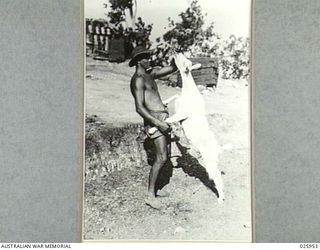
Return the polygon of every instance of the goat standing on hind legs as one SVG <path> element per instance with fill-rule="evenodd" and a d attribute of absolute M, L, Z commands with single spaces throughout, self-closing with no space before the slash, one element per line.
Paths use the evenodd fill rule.
<path fill-rule="evenodd" d="M 167 123 L 181 122 L 184 132 L 186 136 L 194 147 L 199 151 L 203 159 L 205 168 L 210 179 L 214 181 L 218 194 L 218 202 L 221 203 L 224 201 L 223 183 L 221 173 L 218 168 L 218 158 L 219 154 L 222 150 L 222 148 L 218 143 L 214 133 L 210 130 L 208 122 L 206 118 L 205 105 L 204 100 L 197 87 L 191 74 L 191 70 L 196 69 L 202 66 L 199 64 L 192 65 L 192 62 L 186 58 L 183 54 L 178 54 L 174 56 L 176 66 L 177 66 L 180 72 L 182 80 L 182 90 L 181 94 L 168 99 L 166 103 L 175 100 L 176 113 L 165 120 Z"/>

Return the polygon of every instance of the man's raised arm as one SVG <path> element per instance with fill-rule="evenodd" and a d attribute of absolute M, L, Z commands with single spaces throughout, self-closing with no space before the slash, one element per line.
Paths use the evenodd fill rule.
<path fill-rule="evenodd" d="M 157 79 L 172 73 L 176 71 L 178 70 L 176 69 L 178 69 L 173 60 L 172 60 L 170 65 L 168 66 L 163 67 L 160 69 L 154 69 L 154 72 L 152 72 L 154 76 L 155 79 Z"/>

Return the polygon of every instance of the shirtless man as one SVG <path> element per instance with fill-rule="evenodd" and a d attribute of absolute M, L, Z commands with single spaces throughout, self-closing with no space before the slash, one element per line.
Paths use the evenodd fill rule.
<path fill-rule="evenodd" d="M 148 50 L 140 46 L 134 49 L 132 53 L 132 58 L 128 65 L 131 67 L 136 66 L 136 71 L 132 77 L 130 86 L 133 97 L 134 97 L 136 110 L 139 115 L 143 118 L 147 134 L 154 144 L 156 152 L 156 159 L 150 171 L 148 189 L 148 196 L 145 200 L 146 204 L 156 209 L 161 209 L 161 204 L 157 198 L 156 200 L 156 194 L 155 185 L 160 170 L 164 165 L 168 158 L 168 143 L 170 143 L 170 133 L 171 129 L 168 123 L 164 122 L 164 121 L 169 115 L 167 110 L 160 97 L 155 80 L 156 79 L 172 73 L 178 69 L 174 64 L 158 69 L 153 69 L 150 65 L 150 59 L 152 51 Z M 153 133 L 148 133 L 150 127 L 155 127 L 158 129 Z"/>

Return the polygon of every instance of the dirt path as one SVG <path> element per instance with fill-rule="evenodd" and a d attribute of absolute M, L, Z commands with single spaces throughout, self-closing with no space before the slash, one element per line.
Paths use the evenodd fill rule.
<path fill-rule="evenodd" d="M 160 211 L 152 209 L 144 204 L 144 200 L 147 187 L 147 177 L 150 167 L 146 164 L 136 164 L 135 168 L 123 168 L 110 174 L 104 181 L 91 182 L 86 187 L 84 210 L 84 239 L 108 240 L 115 239 L 135 240 L 139 239 L 156 240 L 208 240 L 231 241 L 251 241 L 251 207 L 249 155 L 249 143 L 248 88 L 245 82 L 222 81 L 218 83 L 218 88 L 215 92 L 207 91 L 203 94 L 207 105 L 208 118 L 212 130 L 216 133 L 218 140 L 221 144 L 231 143 L 232 148 L 225 151 L 220 155 L 219 167 L 222 172 L 225 185 L 226 201 L 221 206 L 217 202 L 217 198 L 213 191 L 206 186 L 205 175 L 201 166 L 201 158 L 196 154 L 187 154 L 181 158 L 178 167 L 173 169 L 173 175 L 169 183 L 164 189 L 170 193 L 169 197 L 161 198 L 165 208 Z M 126 64 L 113 64 L 88 60 L 87 67 L 87 76 L 86 112 L 90 115 L 96 115 L 110 127 L 116 127 L 129 123 L 141 123 L 141 119 L 135 112 L 133 101 L 129 89 L 129 82 L 132 71 Z M 160 93 L 164 99 L 178 92 L 178 89 L 160 85 Z"/>

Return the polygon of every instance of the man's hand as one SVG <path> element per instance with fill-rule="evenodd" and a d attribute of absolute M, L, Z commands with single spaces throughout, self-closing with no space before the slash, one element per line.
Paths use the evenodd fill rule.
<path fill-rule="evenodd" d="M 158 121 L 160 122 L 156 125 L 159 130 L 163 133 L 169 133 L 172 129 L 168 123 L 162 121 Z"/>

